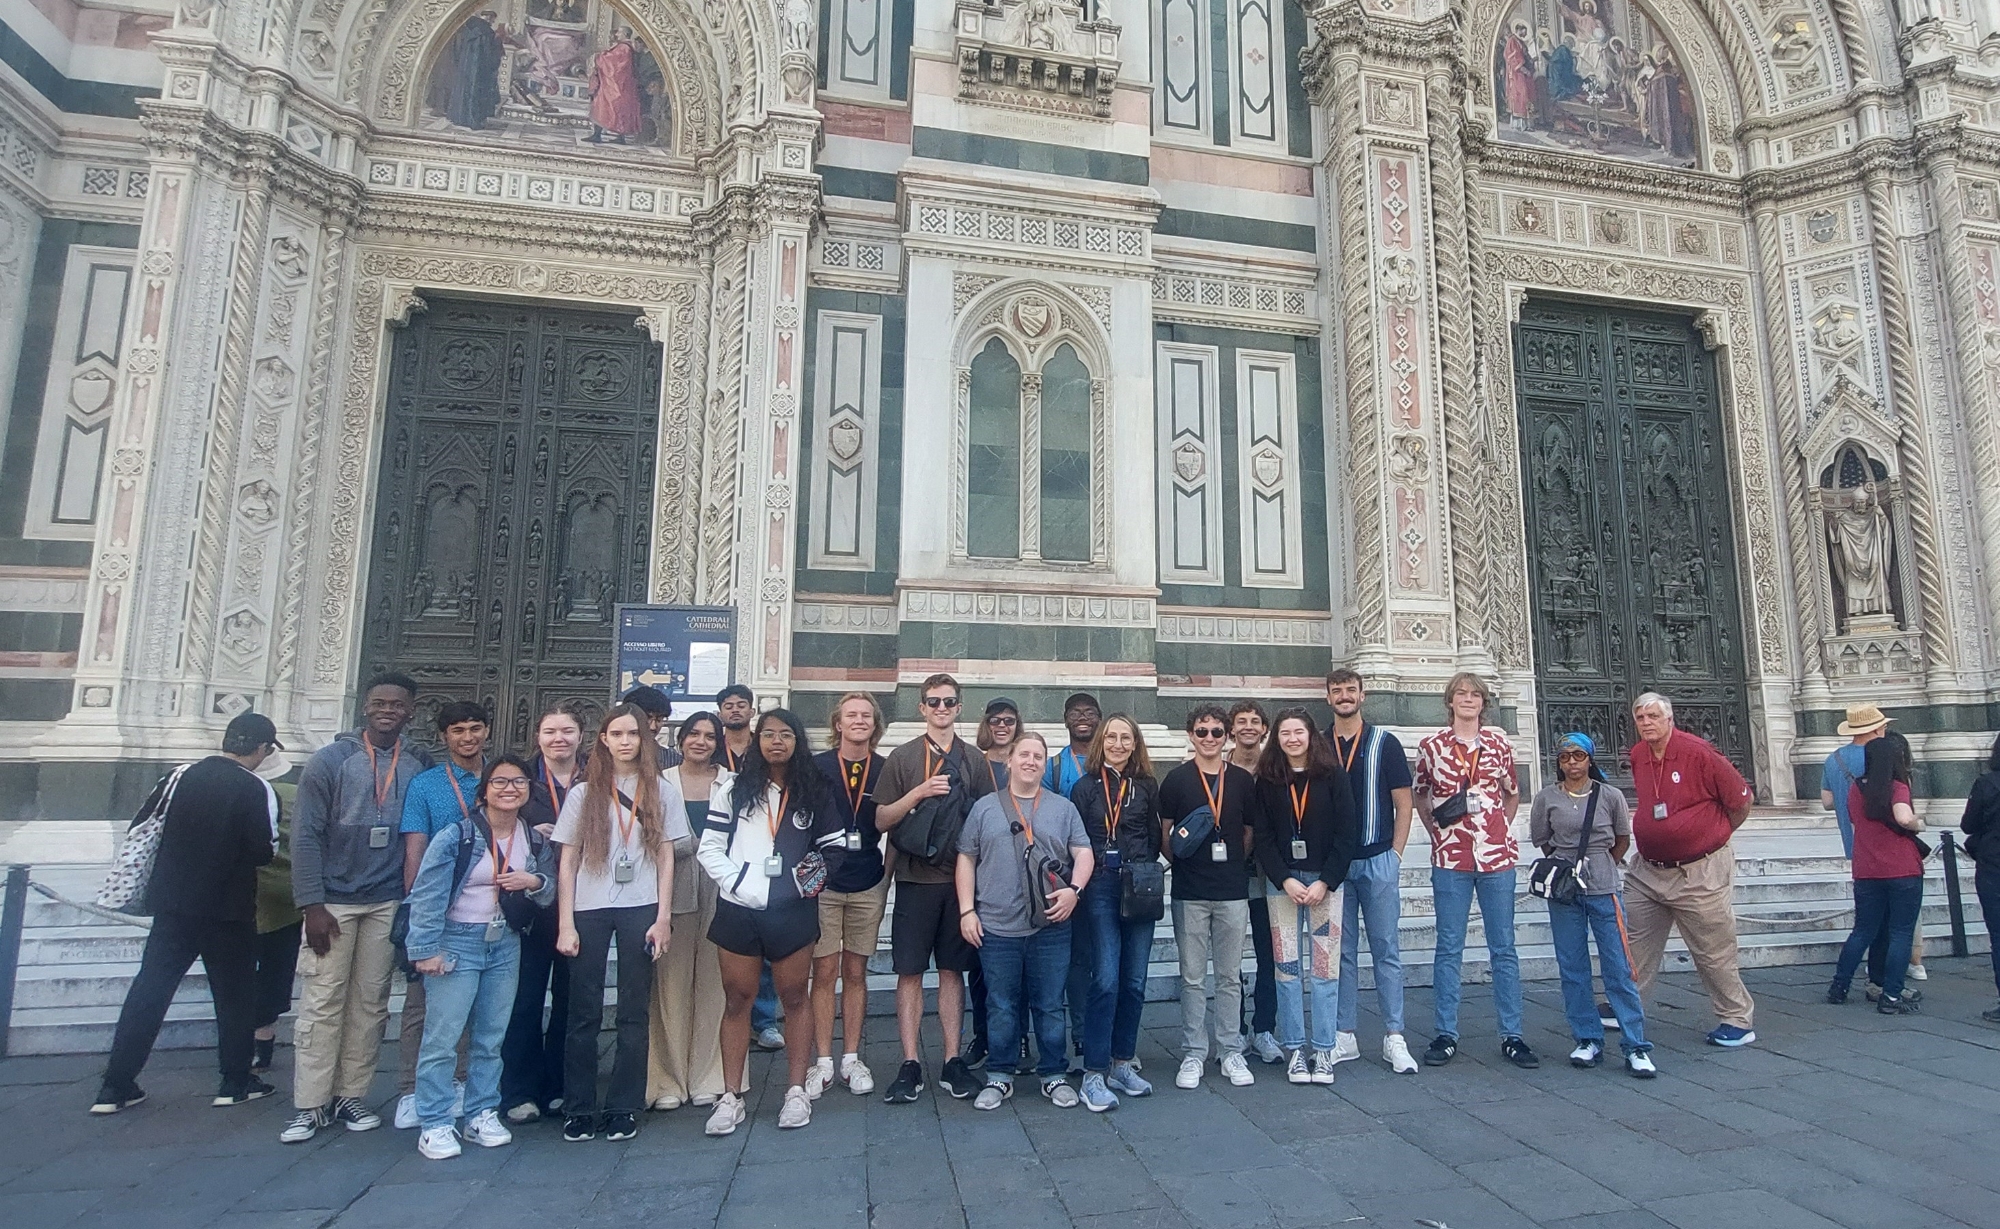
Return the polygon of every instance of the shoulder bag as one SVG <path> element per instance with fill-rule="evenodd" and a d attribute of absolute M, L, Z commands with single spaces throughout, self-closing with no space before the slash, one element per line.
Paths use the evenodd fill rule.
<path fill-rule="evenodd" d="M 1165 869 L 1156 861 L 1124 862 L 1120 868 L 1120 918 L 1127 921 L 1158 921 L 1165 915 Z"/>
<path fill-rule="evenodd" d="M 1585 807 L 1582 830 L 1574 860 L 1554 855 L 1539 858 L 1531 865 L 1529 890 L 1530 894 L 1548 901 L 1568 905 L 1575 904 L 1585 893 L 1586 887 L 1579 869 L 1586 858 L 1601 786 L 1593 783 Z"/>
<path fill-rule="evenodd" d="M 946 794 L 921 800 L 889 833 L 890 844 L 899 852 L 934 869 L 943 870 L 955 865 L 959 838 L 971 806 L 970 792 L 953 757 L 948 754 L 938 769 L 951 779 L 951 788 Z"/>
<path fill-rule="evenodd" d="M 98 906 L 138 916 L 147 915 L 146 897 L 164 830 L 164 822 L 179 781 L 190 765 L 182 764 L 165 777 L 131 824 L 95 901 Z"/>

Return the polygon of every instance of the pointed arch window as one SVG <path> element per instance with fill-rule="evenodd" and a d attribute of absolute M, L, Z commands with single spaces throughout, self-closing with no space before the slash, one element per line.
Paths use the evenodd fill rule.
<path fill-rule="evenodd" d="M 962 459 L 964 467 L 954 554 L 969 562 L 1008 560 L 1086 566 L 1103 564 L 1108 556 L 1108 517 L 1104 505 L 1104 381 L 1095 376 L 1079 345 L 1063 340 L 1035 351 L 1035 359 L 1025 366 L 1007 340 L 995 335 L 983 343 L 960 373 Z"/>

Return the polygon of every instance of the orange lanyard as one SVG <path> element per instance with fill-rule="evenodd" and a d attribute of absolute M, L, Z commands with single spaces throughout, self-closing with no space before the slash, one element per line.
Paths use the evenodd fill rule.
<path fill-rule="evenodd" d="M 445 766 L 447 770 L 447 777 L 456 798 L 462 817 L 462 822 L 470 822 L 470 810 L 457 781 L 457 765 L 448 762 Z"/>
<path fill-rule="evenodd" d="M 515 843 L 519 835 L 517 826 L 516 832 L 509 838 L 504 855 L 497 838 L 491 842 L 489 848 L 494 867 L 494 878 L 496 887 L 501 876 L 511 870 L 511 861 Z"/>
<path fill-rule="evenodd" d="M 1294 838 L 1303 840 L 1303 821 L 1309 800 L 1311 784 L 1309 778 L 1303 790 L 1295 785 L 1288 785 L 1294 818 Z"/>
<path fill-rule="evenodd" d="M 782 823 L 788 811 L 788 788 L 780 789 L 780 796 L 777 808 L 768 815 L 768 821 L 773 853 L 776 852 L 777 837 Z"/>
<path fill-rule="evenodd" d="M 1129 779 L 1121 778 L 1116 798 L 1113 799 L 1110 784 L 1110 771 L 1104 768 L 1101 773 L 1107 811 L 1106 818 L 1106 839 L 1107 845 L 1115 844 L 1116 831 L 1122 817 L 1122 810 L 1130 785 Z"/>
<path fill-rule="evenodd" d="M 844 771 L 844 778 L 850 803 L 850 814 L 858 827 L 860 818 L 859 810 L 867 794 L 869 771 L 871 766 L 868 760 L 847 762 L 843 757 L 841 761 Z"/>
<path fill-rule="evenodd" d="M 392 756 L 386 781 L 382 779 L 377 771 L 375 746 L 364 734 L 362 741 L 370 760 L 371 782 L 374 788 L 375 805 L 378 811 L 385 805 L 389 794 L 395 783 L 401 744 L 400 738 L 392 751 Z"/>
<path fill-rule="evenodd" d="M 629 812 L 622 806 L 625 800 L 614 784 L 613 789 L 612 811 L 616 818 L 621 850 L 626 849 L 630 844 L 632 833 L 636 825 L 636 799 L 632 801 Z"/>
<path fill-rule="evenodd" d="M 1468 790 L 1475 784 L 1484 748 L 1483 742 L 1476 744 L 1469 757 L 1465 753 L 1463 744 L 1454 736 L 1452 742 L 1455 763 L 1464 774 L 1461 787 Z"/>
<path fill-rule="evenodd" d="M 951 754 L 950 750 L 939 751 L 927 737 L 925 743 L 925 780 L 937 774 L 947 763 Z M 933 764 L 932 755 L 933 751 L 937 753 L 937 759 Z"/>
<path fill-rule="evenodd" d="M 1007 798 L 1015 813 L 1017 820 L 1025 831 L 1028 845 L 1032 847 L 1035 840 L 1035 834 L 1029 817 L 1038 810 L 1041 791 L 1039 787 L 1031 798 L 1027 814 L 1023 814 L 1018 800 L 1009 789 L 1006 793 Z"/>
<path fill-rule="evenodd" d="M 1217 784 L 1214 792 L 1210 791 L 1206 774 L 1197 769 L 1197 776 L 1214 818 L 1219 840 L 1222 827 L 1222 811 L 1223 799 L 1226 788 L 1226 765 L 1217 775 Z"/>
<path fill-rule="evenodd" d="M 726 767 L 733 773 L 740 771 L 741 757 L 730 749 L 725 736 L 722 746 L 722 751 Z"/>
<path fill-rule="evenodd" d="M 556 782 L 548 767 L 546 759 L 540 764 L 545 784 L 549 792 L 554 809 L 560 810 L 575 779 L 575 769 L 572 770 L 571 782 L 564 784 L 559 791 Z"/>
<path fill-rule="evenodd" d="M 1343 770 L 1351 774 L 1353 765 L 1365 736 L 1365 729 L 1355 736 L 1350 747 L 1346 751 L 1341 759 Z M 1334 740 L 1337 754 L 1340 754 L 1341 739 L 1336 735 Z"/>

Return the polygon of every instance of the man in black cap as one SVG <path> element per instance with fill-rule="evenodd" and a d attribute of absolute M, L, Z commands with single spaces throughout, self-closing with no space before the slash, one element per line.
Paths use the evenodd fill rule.
<path fill-rule="evenodd" d="M 1070 745 L 1050 757 L 1045 772 L 1045 787 L 1054 790 L 1066 798 L 1071 788 L 1084 774 L 1089 748 L 1102 718 L 1101 704 L 1091 693 L 1077 692 L 1065 699 L 1063 722 L 1070 736 Z"/>
<path fill-rule="evenodd" d="M 251 1074 L 255 1021 L 256 868 L 273 860 L 280 808 L 272 788 L 253 772 L 273 750 L 283 749 L 272 721 L 261 714 L 245 712 L 228 723 L 219 754 L 175 770 L 161 781 L 140 812 L 142 819 L 163 813 L 163 828 L 143 904 L 154 918 L 137 974 L 123 1003 L 103 1081 L 90 1112 L 109 1115 L 146 1099 L 135 1078 L 148 1059 L 178 985 L 198 956 L 204 963 L 216 1012 L 221 1083 L 213 1106 L 234 1106 L 271 1095 L 277 1089 Z"/>
<path fill-rule="evenodd" d="M 659 746 L 660 766 L 664 769 L 678 766 L 682 761 L 679 753 L 674 747 L 660 740 L 661 732 L 671 718 L 671 702 L 668 695 L 652 685 L 642 684 L 632 688 L 620 698 L 620 702 L 633 705 L 645 714 L 649 732 Z"/>

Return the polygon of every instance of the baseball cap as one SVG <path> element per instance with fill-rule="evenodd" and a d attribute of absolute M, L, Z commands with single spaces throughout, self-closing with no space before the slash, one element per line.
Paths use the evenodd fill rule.
<path fill-rule="evenodd" d="M 990 717 L 999 711 L 1011 711 L 1018 716 L 1020 711 L 1016 702 L 1010 697 L 1000 696 L 994 698 L 987 703 L 984 709 L 984 716 Z"/>
<path fill-rule="evenodd" d="M 273 722 L 267 716 L 253 712 L 244 712 L 232 719 L 226 728 L 223 740 L 223 749 L 230 754 L 249 754 L 267 744 L 283 749 Z"/>

